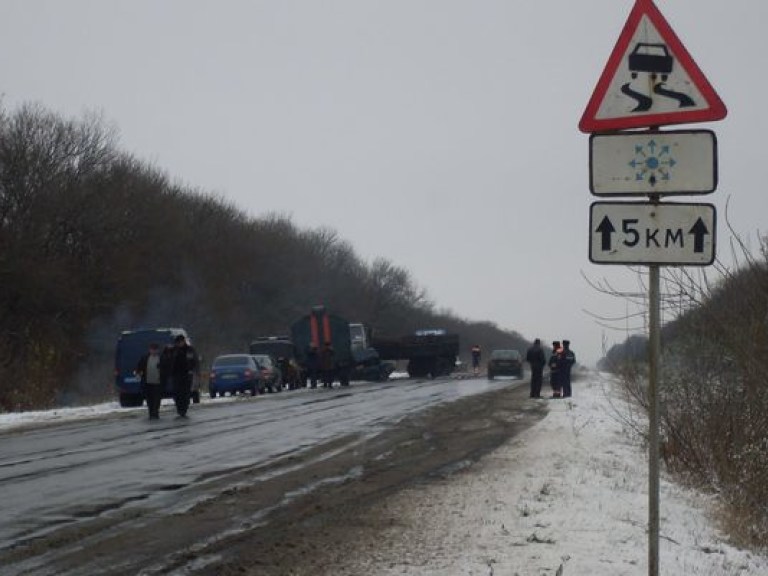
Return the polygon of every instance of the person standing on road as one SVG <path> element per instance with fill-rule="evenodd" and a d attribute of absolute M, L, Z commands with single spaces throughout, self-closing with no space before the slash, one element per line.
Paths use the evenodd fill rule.
<path fill-rule="evenodd" d="M 530 366 L 531 371 L 530 394 L 530 398 L 540 398 L 543 376 L 543 371 L 544 367 L 547 363 L 545 355 L 541 345 L 540 339 L 536 338 L 532 346 L 527 350 L 526 357 L 526 361 Z"/>
<path fill-rule="evenodd" d="M 142 389 L 146 399 L 150 421 L 159 419 L 159 409 L 163 392 L 160 364 L 160 351 L 158 343 L 150 343 L 148 352 L 141 357 L 136 368 L 136 373 L 140 376 Z"/>
<path fill-rule="evenodd" d="M 174 400 L 178 417 L 186 419 L 191 397 L 191 390 L 194 374 L 197 369 L 197 355 L 195 350 L 187 341 L 186 337 L 182 335 L 178 335 L 175 339 L 175 345 L 172 368 L 173 386 L 173 390 Z"/>
<path fill-rule="evenodd" d="M 472 364 L 474 376 L 479 374 L 481 354 L 481 347 L 476 343 L 471 350 Z"/>
<path fill-rule="evenodd" d="M 571 397 L 572 393 L 571 382 L 571 370 L 576 360 L 575 353 L 570 348 L 570 340 L 563 340 L 563 350 L 562 355 L 563 359 L 562 364 L 562 379 L 563 397 Z"/>
<path fill-rule="evenodd" d="M 331 388 L 333 385 L 335 373 L 335 354 L 332 346 L 330 342 L 326 342 L 323 347 L 320 354 L 320 364 L 321 378 L 324 388 Z"/>
<path fill-rule="evenodd" d="M 552 344 L 553 348 L 548 363 L 550 374 L 550 384 L 552 388 L 552 398 L 562 398 L 562 349 L 559 341 L 554 341 Z"/>
<path fill-rule="evenodd" d="M 175 353 L 175 344 L 168 344 L 163 347 L 164 348 L 160 354 L 160 361 L 159 365 L 160 373 L 160 378 L 162 390 L 161 392 L 164 397 L 173 396 L 173 378 L 172 376 L 173 364 Z"/>
<path fill-rule="evenodd" d="M 306 373 L 312 389 L 317 387 L 319 367 L 319 354 L 315 344 L 310 344 L 307 350 L 306 359 Z"/>

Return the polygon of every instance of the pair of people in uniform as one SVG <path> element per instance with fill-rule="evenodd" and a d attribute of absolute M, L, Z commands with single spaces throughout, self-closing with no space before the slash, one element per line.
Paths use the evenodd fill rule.
<path fill-rule="evenodd" d="M 572 393 L 571 380 L 571 370 L 576 360 L 575 353 L 570 349 L 570 340 L 563 340 L 561 345 L 560 341 L 554 341 L 552 350 L 548 364 L 550 369 L 550 383 L 553 391 L 552 398 L 564 398 L 571 397 Z"/>
<path fill-rule="evenodd" d="M 544 366 L 548 365 L 550 372 L 550 384 L 552 388 L 552 398 L 560 398 L 571 397 L 572 393 L 571 382 L 571 370 L 576 361 L 575 354 L 570 348 L 570 340 L 557 341 L 552 342 L 552 351 L 548 360 L 541 345 L 540 339 L 537 338 L 527 352 L 526 359 L 530 366 L 531 372 L 530 397 L 540 399 Z"/>

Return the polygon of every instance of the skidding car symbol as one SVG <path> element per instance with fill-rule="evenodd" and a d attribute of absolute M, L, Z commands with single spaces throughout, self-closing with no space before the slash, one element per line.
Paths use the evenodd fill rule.
<path fill-rule="evenodd" d="M 672 70 L 674 61 L 665 44 L 642 43 L 638 43 L 628 57 L 629 63 L 629 67 L 633 79 L 637 77 L 637 72 L 644 72 L 651 73 L 652 78 L 655 79 L 656 74 L 661 74 L 662 81 L 666 80 L 668 75 Z"/>

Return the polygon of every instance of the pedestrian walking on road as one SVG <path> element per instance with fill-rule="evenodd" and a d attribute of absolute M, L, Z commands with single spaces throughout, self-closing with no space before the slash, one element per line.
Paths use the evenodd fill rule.
<path fill-rule="evenodd" d="M 572 393 L 571 380 L 571 370 L 576 360 L 575 353 L 570 348 L 570 340 L 563 340 L 563 347 L 562 378 L 563 397 L 571 397 Z"/>
<path fill-rule="evenodd" d="M 530 394 L 530 398 L 540 398 L 543 378 L 543 371 L 544 367 L 547 363 L 545 354 L 541 346 L 540 338 L 536 338 L 532 346 L 527 350 L 526 357 L 526 361 L 530 366 L 531 371 Z"/>
<path fill-rule="evenodd" d="M 324 388 L 332 388 L 335 377 L 335 352 L 330 342 L 326 342 L 323 347 L 320 354 L 320 366 L 321 378 Z"/>
<path fill-rule="evenodd" d="M 186 418 L 191 398 L 191 390 L 194 374 L 198 367 L 197 354 L 195 350 L 188 342 L 185 336 L 179 334 L 175 339 L 175 344 L 172 368 L 173 388 L 174 401 L 176 406 L 177 415 L 181 418 Z"/>
<path fill-rule="evenodd" d="M 474 375 L 478 375 L 480 369 L 481 351 L 481 347 L 476 343 L 471 350 L 472 363 L 473 371 Z"/>
<path fill-rule="evenodd" d="M 147 353 L 142 356 L 137 364 L 136 371 L 141 380 L 141 385 L 147 404 L 150 421 L 159 419 L 159 409 L 161 402 L 163 391 L 162 380 L 160 366 L 160 348 L 158 343 L 151 343 Z"/>
<path fill-rule="evenodd" d="M 555 341 L 551 344 L 553 348 L 548 363 L 550 374 L 550 384 L 552 388 L 552 398 L 562 398 L 562 348 L 559 341 Z"/>

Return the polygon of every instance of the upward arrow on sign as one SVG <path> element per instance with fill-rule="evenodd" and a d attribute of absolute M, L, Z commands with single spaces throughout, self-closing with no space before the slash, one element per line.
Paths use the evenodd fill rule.
<path fill-rule="evenodd" d="M 710 233 L 702 218 L 698 218 L 695 224 L 688 232 L 694 236 L 694 253 L 702 253 L 704 250 L 704 237 Z"/>
<path fill-rule="evenodd" d="M 611 249 L 611 236 L 616 230 L 608 216 L 605 216 L 598 227 L 596 228 L 596 232 L 599 232 L 601 235 L 601 248 L 603 251 L 607 251 Z"/>
<path fill-rule="evenodd" d="M 579 124 L 579 130 L 587 133 L 693 122 L 715 121 L 724 118 L 727 113 L 726 107 L 660 12 L 651 0 L 636 0 L 634 7 L 612 52 Z"/>

